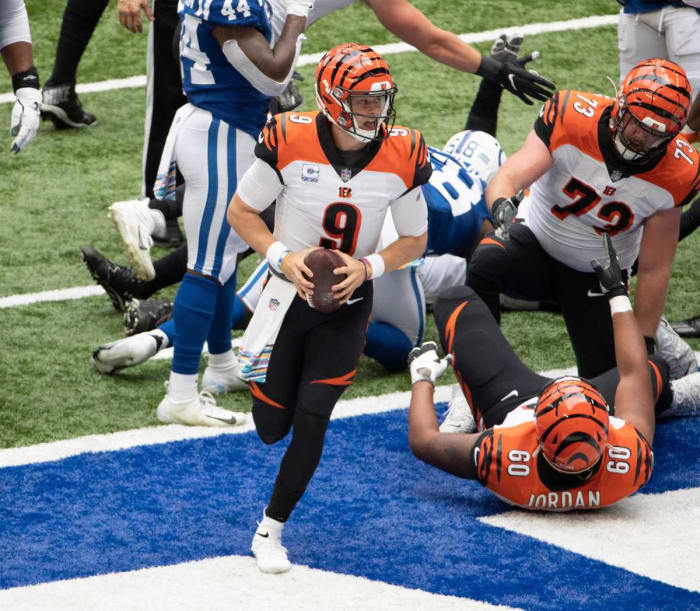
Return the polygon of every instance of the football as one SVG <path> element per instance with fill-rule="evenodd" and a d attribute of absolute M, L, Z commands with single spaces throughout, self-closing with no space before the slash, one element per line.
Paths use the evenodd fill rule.
<path fill-rule="evenodd" d="M 319 312 L 328 313 L 338 310 L 342 305 L 340 301 L 335 298 L 331 288 L 346 278 L 346 274 L 336 275 L 332 272 L 337 268 L 344 265 L 343 259 L 336 251 L 323 248 L 319 248 L 306 255 L 304 262 L 313 273 L 313 277 L 308 279 L 314 284 L 313 294 L 307 298 L 308 305 Z"/>

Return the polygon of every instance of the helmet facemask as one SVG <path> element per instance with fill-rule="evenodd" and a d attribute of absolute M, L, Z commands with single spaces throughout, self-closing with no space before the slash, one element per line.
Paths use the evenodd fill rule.
<path fill-rule="evenodd" d="M 397 87 L 385 88 L 386 83 L 374 83 L 371 91 L 354 91 L 337 86 L 332 89 L 331 94 L 341 106 L 343 111 L 334 122 L 356 139 L 362 141 L 369 141 L 381 139 L 387 137 L 394 124 L 396 114 L 393 104 L 394 97 L 397 91 Z M 368 127 L 367 122 L 375 124 Z"/>
<path fill-rule="evenodd" d="M 618 111 L 616 116 L 611 118 L 614 146 L 621 157 L 627 161 L 639 161 L 659 149 L 666 147 L 670 141 L 678 132 L 674 132 L 669 134 L 665 124 L 648 115 L 641 119 L 635 116 L 630 108 L 626 105 L 624 95 L 620 94 L 618 102 Z"/>

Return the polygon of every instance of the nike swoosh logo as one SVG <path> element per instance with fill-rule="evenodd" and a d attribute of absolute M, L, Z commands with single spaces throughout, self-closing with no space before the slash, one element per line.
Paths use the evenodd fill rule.
<path fill-rule="evenodd" d="M 269 536 L 269 532 L 264 534 L 259 532 L 257 532 L 256 535 L 264 538 L 268 538 Z"/>
<path fill-rule="evenodd" d="M 604 293 L 600 292 L 595 292 L 589 289 L 587 293 L 587 296 L 590 297 L 600 297 L 604 296 Z"/>
<path fill-rule="evenodd" d="M 354 299 L 350 299 L 346 302 L 348 306 L 358 302 L 363 300 L 365 298 L 359 297 L 361 298 Z"/>
<path fill-rule="evenodd" d="M 519 391 L 514 389 L 502 398 L 500 401 L 504 401 L 510 398 L 511 397 L 518 397 L 519 393 L 517 392 Z"/>
<path fill-rule="evenodd" d="M 229 418 L 222 418 L 210 415 L 206 415 L 206 417 L 210 419 L 215 420 L 229 424 L 234 425 L 236 424 L 236 420 L 235 416 L 233 416 Z"/>

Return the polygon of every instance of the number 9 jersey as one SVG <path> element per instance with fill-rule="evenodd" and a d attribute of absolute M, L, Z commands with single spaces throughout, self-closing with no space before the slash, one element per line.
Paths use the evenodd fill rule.
<path fill-rule="evenodd" d="M 255 152 L 258 158 L 242 179 L 238 187 L 238 194 L 247 205 L 260 211 L 277 199 L 274 236 L 294 251 L 317 246 L 341 250 L 354 257 L 361 257 L 375 252 L 386 213 L 390 209 L 399 236 L 419 236 L 427 231 L 427 206 L 420 186 L 429 180 L 432 171 L 422 134 L 414 129 L 395 127 L 385 139 L 373 141 L 359 151 L 340 151 L 334 144 L 329 121 L 319 112 L 285 113 L 271 117 L 259 137 Z"/>
<path fill-rule="evenodd" d="M 648 443 L 629 422 L 610 416 L 607 444 L 601 458 L 590 477 L 579 482 L 569 474 L 560 474 L 549 466 L 541 452 L 536 438 L 534 410 L 531 405 L 537 402 L 536 397 L 509 413 L 503 423 L 484 431 L 475 444 L 472 455 L 480 483 L 508 503 L 531 510 L 566 511 L 577 509 L 595 509 L 612 504 L 634 493 L 649 480 L 653 466 L 653 453 Z"/>
<path fill-rule="evenodd" d="M 547 147 L 553 159 L 553 165 L 545 174 L 535 181 L 519 208 L 518 218 L 523 218 L 546 252 L 552 257 L 577 271 L 590 272 L 591 259 L 605 260 L 606 256 L 600 237 L 604 231 L 611 236 L 622 268 L 630 268 L 639 254 L 644 220 L 656 212 L 687 204 L 700 188 L 700 159 L 695 149 L 681 136 L 674 137 L 667 146 L 641 164 L 624 161 L 615 150 L 609 127 L 613 100 L 602 95 L 577 91 L 559 91 L 544 105 L 534 126 L 534 131 Z"/>

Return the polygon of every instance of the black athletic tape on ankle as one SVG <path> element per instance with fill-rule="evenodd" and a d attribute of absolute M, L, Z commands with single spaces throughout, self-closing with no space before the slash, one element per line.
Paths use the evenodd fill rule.
<path fill-rule="evenodd" d="M 20 88 L 29 87 L 37 89 L 40 89 L 40 83 L 37 70 L 35 66 L 32 66 L 24 71 L 16 73 L 12 77 L 12 82 L 14 93 Z"/>

